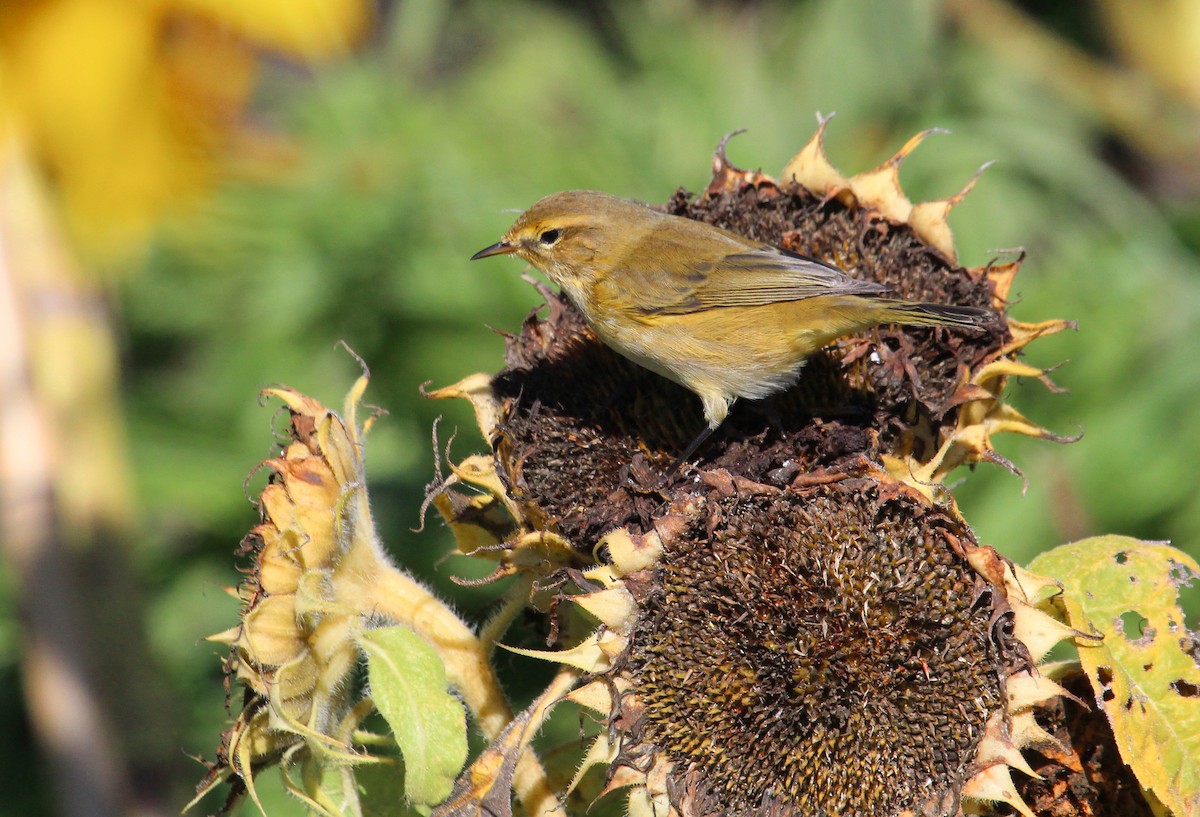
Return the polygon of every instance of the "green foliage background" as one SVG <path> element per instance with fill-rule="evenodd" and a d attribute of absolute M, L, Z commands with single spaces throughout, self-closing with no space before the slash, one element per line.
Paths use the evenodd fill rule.
<path fill-rule="evenodd" d="M 929 0 L 710 6 L 681 1 L 616 6 L 607 44 L 586 17 L 547 3 L 412 2 L 395 7 L 375 43 L 357 58 L 310 76 L 280 67 L 262 88 L 255 116 L 296 145 L 291 170 L 268 180 L 230 181 L 196 222 L 161 236 L 142 274 L 130 279 L 116 297 L 126 334 L 128 421 L 143 513 L 136 566 L 148 630 L 158 666 L 129 669 L 164 675 L 172 691 L 172 745 L 210 756 L 225 718 L 217 650 L 197 640 L 232 624 L 237 606 L 219 591 L 239 580 L 230 553 L 255 519 L 245 475 L 273 450 L 272 407 L 259 407 L 258 389 L 280 381 L 337 406 L 358 369 L 336 342 L 342 339 L 367 361 L 374 376 L 366 399 L 390 412 L 372 431 L 368 456 L 373 502 L 392 552 L 470 615 L 482 616 L 494 590 L 456 588 L 449 576 L 479 573 L 459 557 L 444 560 L 450 537 L 436 522 L 417 534 L 418 509 L 433 472 L 432 423 L 442 415 L 441 439 L 459 457 L 482 447 L 465 406 L 426 402 L 417 389 L 500 366 L 503 341 L 491 328 L 513 331 L 539 299 L 514 262 L 468 263 L 470 253 L 495 241 L 517 211 L 556 189 L 592 188 L 659 203 L 681 186 L 695 193 L 707 183 L 712 148 L 726 131 L 748 128 L 728 150 L 733 163 L 777 173 L 815 130 L 814 113 L 836 111 L 826 143 L 833 162 L 850 174 L 876 165 L 919 129 L 944 126 L 905 163 L 901 177 L 913 200 L 951 195 L 986 161 L 996 161 L 952 218 L 963 263 L 984 264 L 1002 248 L 1024 247 L 1030 252 L 1015 286 L 1018 319 L 1077 318 L 1080 330 L 1035 343 L 1027 359 L 1038 365 L 1062 364 L 1053 377 L 1071 393 L 1054 395 L 1037 383 L 1012 384 L 1012 403 L 1057 433 L 1087 432 L 1075 446 L 1001 438 L 997 448 L 1025 471 L 1030 486 L 997 467 L 980 467 L 957 491 L 962 510 L 982 538 L 1019 562 L 1070 539 L 1106 531 L 1171 541 L 1200 553 L 1200 495 L 1193 486 L 1199 445 L 1200 205 L 1151 201 L 1107 160 L 1113 140 L 1107 124 L 1050 88 L 1038 73 L 953 29 Z M 14 638 L 3 637 L 3 717 L 20 733 Z M 0 800 L 41 810 L 46 798 L 5 773 Z M 6 770 L 36 768 L 29 750 L 3 745 Z M 188 781 L 201 767 L 183 767 L 178 783 L 181 804 Z M 150 711 L 129 734 L 154 728 Z"/>

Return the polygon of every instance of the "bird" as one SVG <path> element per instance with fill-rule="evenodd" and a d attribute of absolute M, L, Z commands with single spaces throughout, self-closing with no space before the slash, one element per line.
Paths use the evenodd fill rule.
<path fill-rule="evenodd" d="M 835 339 L 885 324 L 949 327 L 980 331 L 995 321 L 994 313 L 974 307 L 916 302 L 887 297 L 890 290 L 880 283 L 854 278 L 835 266 L 706 223 L 662 212 L 641 203 L 594 190 L 569 190 L 544 197 L 519 215 L 499 241 L 475 253 L 470 260 L 513 254 L 539 270 L 561 289 L 603 343 L 637 364 L 687 388 L 700 398 L 706 424 L 676 462 L 685 462 L 724 421 L 737 398 L 757 400 L 786 389 L 797 381 L 807 357 Z"/>

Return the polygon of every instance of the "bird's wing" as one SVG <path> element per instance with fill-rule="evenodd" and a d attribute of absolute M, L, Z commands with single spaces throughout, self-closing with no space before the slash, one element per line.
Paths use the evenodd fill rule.
<path fill-rule="evenodd" d="M 647 284 L 638 294 L 636 312 L 648 315 L 679 315 L 726 307 L 749 307 L 830 295 L 876 295 L 887 292 L 889 288 L 877 283 L 853 278 L 840 270 L 815 259 L 770 248 L 737 251 L 723 256 L 715 263 L 676 263 L 673 270 L 640 270 L 638 276 Z"/>

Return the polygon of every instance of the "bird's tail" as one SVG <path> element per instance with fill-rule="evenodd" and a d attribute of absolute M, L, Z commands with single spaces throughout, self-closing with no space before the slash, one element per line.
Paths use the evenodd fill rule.
<path fill-rule="evenodd" d="M 884 323 L 924 326 L 945 326 L 965 328 L 981 331 L 995 325 L 997 321 L 996 313 L 979 308 L 962 306 L 885 300 L 878 303 L 883 309 Z"/>

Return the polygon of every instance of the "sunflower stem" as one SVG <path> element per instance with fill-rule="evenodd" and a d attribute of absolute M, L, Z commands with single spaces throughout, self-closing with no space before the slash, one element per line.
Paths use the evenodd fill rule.
<path fill-rule="evenodd" d="M 512 710 L 490 664 L 491 641 L 482 640 L 443 602 L 428 589 L 376 552 L 380 558 L 371 572 L 355 572 L 366 578 L 361 597 L 362 609 L 407 625 L 436 649 L 444 663 L 448 677 L 460 694 L 487 739 L 493 741 L 513 718 Z M 518 762 L 513 788 L 530 815 L 541 817 L 566 817 L 539 761 L 532 753 L 525 753 Z M 550 695 L 553 685 L 544 694 L 546 701 L 556 701 L 558 696 Z M 497 616 L 504 615 L 510 603 Z"/>

